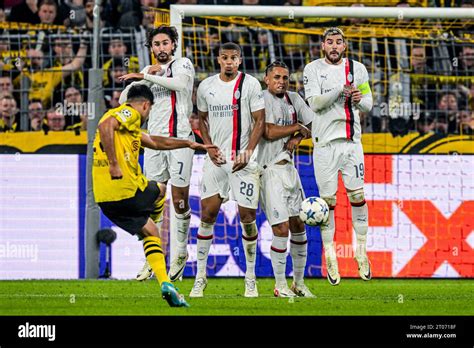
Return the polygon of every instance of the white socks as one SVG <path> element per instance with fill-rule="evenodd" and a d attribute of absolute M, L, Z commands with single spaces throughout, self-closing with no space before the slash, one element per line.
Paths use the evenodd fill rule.
<path fill-rule="evenodd" d="M 246 278 L 250 278 L 255 279 L 256 277 L 255 273 L 256 257 L 257 242 L 258 234 L 257 226 L 255 221 L 249 223 L 245 223 L 241 222 L 242 232 L 242 239 L 246 260 Z"/>
<path fill-rule="evenodd" d="M 304 275 L 307 258 L 307 240 L 306 231 L 298 233 L 291 233 L 290 244 L 290 253 L 292 258 L 293 264 L 293 275 L 295 283 L 299 284 L 303 282 Z"/>
<path fill-rule="evenodd" d="M 188 236 L 189 232 L 189 228 L 191 217 L 191 210 L 189 210 L 182 214 L 175 214 L 177 227 L 177 248 L 178 256 L 183 257 L 186 255 L 187 251 Z"/>
<path fill-rule="evenodd" d="M 201 221 L 197 236 L 197 273 L 196 278 L 206 278 L 206 271 L 208 256 L 213 237 L 214 224 L 209 224 Z"/>
<path fill-rule="evenodd" d="M 365 255 L 366 253 L 367 236 L 368 226 L 368 208 L 366 203 L 361 206 L 352 206 L 352 221 L 353 227 L 356 233 L 357 243 L 356 251 L 356 255 Z"/>
<path fill-rule="evenodd" d="M 271 261 L 277 287 L 287 286 L 286 279 L 285 270 L 286 272 L 287 245 L 288 237 L 283 237 L 273 236 L 270 253 L 271 257 Z"/>

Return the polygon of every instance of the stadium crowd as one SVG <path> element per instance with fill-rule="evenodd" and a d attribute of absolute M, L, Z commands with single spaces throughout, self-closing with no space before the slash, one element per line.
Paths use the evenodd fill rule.
<path fill-rule="evenodd" d="M 77 133 L 87 128 L 87 116 L 91 111 L 87 104 L 88 70 L 92 67 L 90 42 L 93 18 L 94 0 L 0 0 L 0 132 L 37 131 L 44 132 L 70 130 Z M 428 39 L 364 37 L 351 40 L 347 51 L 368 66 L 374 99 L 374 109 L 368 114 L 360 114 L 364 132 L 390 132 L 396 136 L 411 132 L 449 134 L 474 134 L 474 50 L 471 21 L 466 25 L 443 31 L 443 22 L 436 22 L 438 36 Z M 207 23 L 185 19 L 185 33 L 195 30 L 192 36 L 185 34 L 185 54 L 194 63 L 197 75 L 195 89 L 203 78 L 218 71 L 216 52 L 219 42 L 238 41 L 243 49 L 243 70 L 255 76 L 261 76 L 264 67 L 276 58 L 282 60 L 295 72 L 292 76 L 292 87 L 303 96 L 302 70 L 307 63 L 321 56 L 319 35 L 286 32 L 229 24 L 223 28 Z M 170 4 L 279 5 L 299 6 L 318 1 L 286 0 L 187 0 L 168 1 L 154 0 L 106 0 L 100 9 L 101 42 L 100 63 L 104 73 L 104 101 L 107 108 L 118 107 L 120 94 L 126 85 L 118 78 L 127 73 L 140 71 L 149 61 L 143 59 L 144 52 L 134 33 L 154 27 L 155 8 L 169 8 Z M 322 24 L 300 19 L 275 20 L 273 24 L 298 29 L 315 27 Z M 472 8 L 472 2 L 464 0 L 445 1 L 431 0 L 422 5 Z M 345 19 L 333 24 L 356 27 L 365 25 L 365 20 Z M 401 1 L 391 6 L 421 5 L 412 1 Z M 197 131 L 198 118 L 192 116 L 190 122 Z M 196 31 L 193 25 L 204 27 L 204 31 Z M 344 1 L 333 4 L 344 5 Z M 352 6 L 365 6 L 361 3 Z"/>

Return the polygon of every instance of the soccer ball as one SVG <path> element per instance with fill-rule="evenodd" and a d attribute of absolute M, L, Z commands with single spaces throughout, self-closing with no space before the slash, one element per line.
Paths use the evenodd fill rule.
<path fill-rule="evenodd" d="M 306 224 L 310 226 L 318 226 L 328 221 L 329 215 L 329 208 L 326 202 L 322 198 L 318 197 L 307 197 L 301 204 L 299 212 L 299 216 L 302 221 Z"/>

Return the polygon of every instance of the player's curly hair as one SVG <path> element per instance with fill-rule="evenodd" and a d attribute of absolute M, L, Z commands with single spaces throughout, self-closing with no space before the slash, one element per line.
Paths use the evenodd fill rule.
<path fill-rule="evenodd" d="M 147 41 L 145 46 L 149 48 L 153 47 L 152 46 L 153 37 L 154 37 L 158 34 L 164 34 L 168 35 L 170 39 L 175 45 L 175 47 L 172 52 L 172 56 L 175 53 L 178 43 L 179 36 L 177 30 L 174 26 L 170 26 L 162 25 L 157 28 L 154 28 L 148 31 L 147 36 Z"/>

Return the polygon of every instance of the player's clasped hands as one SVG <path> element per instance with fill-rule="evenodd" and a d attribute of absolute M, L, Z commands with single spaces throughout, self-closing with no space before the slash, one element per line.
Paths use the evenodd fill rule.
<path fill-rule="evenodd" d="M 345 98 L 347 98 L 351 97 L 354 104 L 358 104 L 361 100 L 362 98 L 362 94 L 360 90 L 356 87 L 352 85 L 344 85 L 343 88 L 343 94 Z"/>
<path fill-rule="evenodd" d="M 147 72 L 148 74 L 155 75 L 162 75 L 163 71 L 164 72 L 160 64 L 156 64 L 151 66 L 150 66 Z"/>

